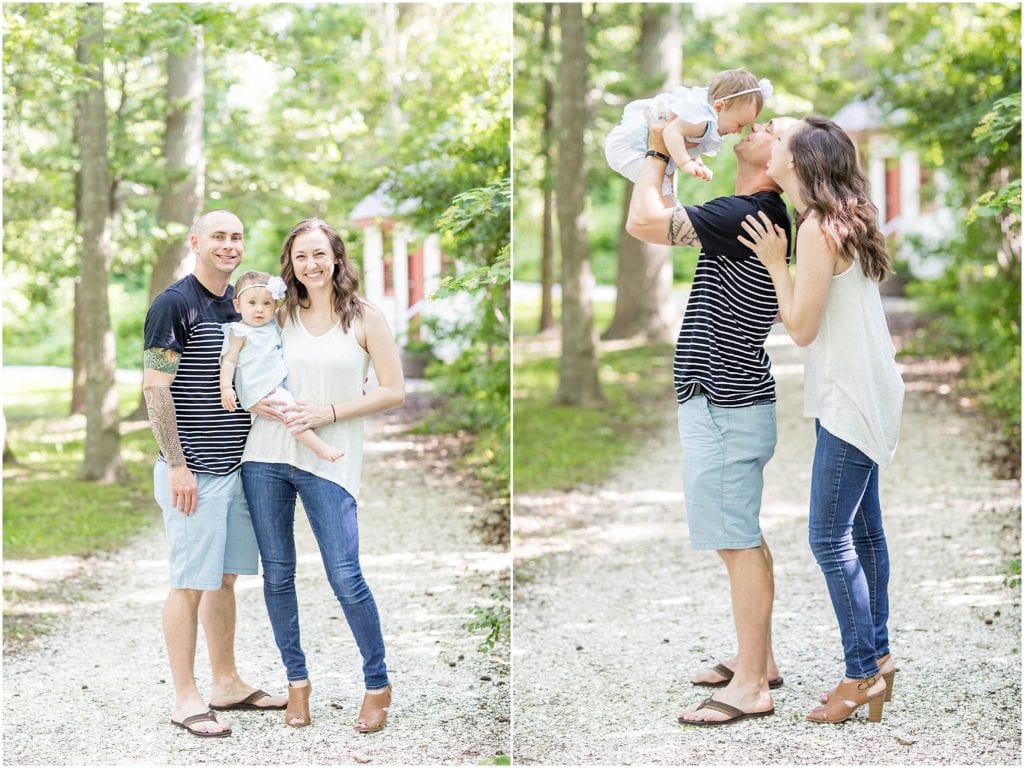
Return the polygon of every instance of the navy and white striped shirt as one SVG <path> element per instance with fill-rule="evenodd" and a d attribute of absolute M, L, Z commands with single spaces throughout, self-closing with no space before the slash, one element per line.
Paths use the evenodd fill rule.
<path fill-rule="evenodd" d="M 722 407 L 741 407 L 775 399 L 775 388 L 764 343 L 779 310 L 774 286 L 767 270 L 750 250 L 738 242 L 737 238 L 745 233 L 740 224 L 747 215 L 763 211 L 790 236 L 790 220 L 781 196 L 777 192 L 763 191 L 753 194 L 717 198 L 699 206 L 686 206 L 687 213 L 701 244 L 701 251 L 674 354 L 674 384 L 678 402 L 683 403 L 701 391 L 711 404 Z"/>
<path fill-rule="evenodd" d="M 251 424 L 250 414 L 242 409 L 231 413 L 222 407 L 219 382 L 220 358 L 223 340 L 222 324 L 241 319 L 232 304 L 233 289 L 229 286 L 225 296 L 217 296 L 209 292 L 191 273 L 169 287 L 156 298 L 148 311 L 144 328 L 144 349 L 171 349 L 181 354 L 178 369 L 170 389 L 174 401 L 179 435 L 188 468 L 194 472 L 225 475 L 238 468 Z"/>

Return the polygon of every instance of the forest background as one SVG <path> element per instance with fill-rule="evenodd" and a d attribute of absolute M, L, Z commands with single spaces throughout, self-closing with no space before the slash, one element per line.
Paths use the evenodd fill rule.
<path fill-rule="evenodd" d="M 514 490 L 532 491 L 596 481 L 644 433 L 646 413 L 635 405 L 652 397 L 670 398 L 670 345 L 678 328 L 678 300 L 671 294 L 691 280 L 698 250 L 642 245 L 623 231 L 630 190 L 628 183 L 606 166 L 603 139 L 619 120 L 625 104 L 681 85 L 706 85 L 716 71 L 740 66 L 772 81 L 776 95 L 758 119 L 779 115 L 833 114 L 857 100 L 874 107 L 899 148 L 916 150 L 925 169 L 942 171 L 949 183 L 946 189 L 924 188 L 952 213 L 950 231 L 923 238 L 891 239 L 897 269 L 896 290 L 906 294 L 921 326 L 904 353 L 956 360 L 962 397 L 980 406 L 1013 454 L 1006 465 L 1019 473 L 1020 417 L 1020 216 L 1021 138 L 1020 7 L 1019 3 L 835 4 L 697 2 L 693 4 L 518 4 L 515 11 L 514 96 L 515 169 L 514 274 L 517 281 L 541 283 L 541 299 L 515 291 Z M 681 200 L 692 204 L 732 193 L 735 170 L 731 149 L 736 137 L 727 137 L 719 156 L 705 160 L 715 174 L 710 184 L 685 177 L 676 183 Z M 907 268 L 911 252 L 940 276 L 917 280 Z M 616 286 L 615 300 L 600 298 L 594 285 Z"/>
<path fill-rule="evenodd" d="M 428 374 L 446 405 L 429 410 L 420 428 L 458 434 L 466 473 L 477 477 L 507 531 L 509 458 L 510 7 L 500 4 L 166 4 L 4 3 L 3 365 L 57 366 L 74 371 L 72 385 L 42 373 L 19 388 L 5 375 L 4 555 L 9 558 L 75 554 L 110 549 L 156 517 L 150 496 L 149 470 L 155 451 L 137 383 L 119 383 L 118 369 L 141 369 L 143 323 L 149 302 L 186 267 L 187 230 L 200 211 L 221 207 L 238 213 L 246 227 L 246 267 L 276 272 L 283 238 L 298 220 L 316 215 L 337 228 L 357 266 L 361 261 L 361 233 L 348 219 L 355 204 L 384 183 L 407 223 L 423 234 L 438 233 L 449 270 L 438 296 L 458 295 L 475 309 L 458 327 L 437 331 L 459 339 L 463 351 L 455 361 L 434 363 Z"/>

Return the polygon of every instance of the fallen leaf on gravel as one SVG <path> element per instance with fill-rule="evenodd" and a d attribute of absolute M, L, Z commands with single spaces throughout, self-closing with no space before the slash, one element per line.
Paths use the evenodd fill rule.
<path fill-rule="evenodd" d="M 906 739 L 897 736 L 895 739 L 898 743 L 902 745 L 909 746 L 917 743 L 917 741 L 913 739 Z"/>
<path fill-rule="evenodd" d="M 352 759 L 357 763 L 364 764 L 369 763 L 373 760 L 370 756 L 358 753 L 352 753 Z"/>

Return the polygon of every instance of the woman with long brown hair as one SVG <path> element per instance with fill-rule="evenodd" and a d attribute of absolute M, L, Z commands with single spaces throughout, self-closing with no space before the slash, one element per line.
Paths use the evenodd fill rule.
<path fill-rule="evenodd" d="M 823 117 L 809 116 L 787 130 L 773 147 L 767 174 L 779 184 L 797 211 L 795 282 L 789 275 L 785 234 L 772 222 L 748 217 L 744 227 L 750 239 L 740 238 L 766 265 L 778 295 L 781 319 L 797 345 L 806 346 L 804 416 L 814 417 L 817 439 L 812 472 L 809 521 L 809 543 L 825 579 L 840 628 L 845 660 L 844 678 L 807 717 L 814 722 L 841 722 L 868 703 L 870 721 L 880 721 L 884 703 L 890 699 L 896 669 L 889 649 L 888 624 L 889 555 L 883 526 L 878 483 L 879 468 L 891 462 L 897 442 L 904 389 L 882 307 L 878 284 L 889 273 L 890 261 L 852 141 L 838 125 Z"/>
<path fill-rule="evenodd" d="M 279 317 L 288 382 L 298 404 L 288 406 L 288 416 L 274 409 L 270 400 L 254 410 L 267 417 L 255 419 L 242 459 L 242 478 L 264 569 L 264 594 L 273 631 L 287 672 L 289 702 L 284 721 L 291 727 L 308 725 L 311 686 L 300 641 L 295 576 L 294 510 L 297 495 L 301 499 L 324 562 L 325 570 L 360 651 L 366 692 L 354 729 L 369 733 L 383 728 L 392 696 L 385 660 L 385 649 L 377 606 L 359 566 L 356 505 L 362 461 L 363 417 L 403 404 L 404 378 L 392 333 L 381 310 L 357 295 L 358 278 L 336 231 L 320 219 L 306 219 L 295 226 L 284 243 L 280 264 L 287 291 Z M 325 460 L 293 439 L 291 434 L 313 429 L 345 455 L 334 461 Z M 371 362 L 380 386 L 364 394 L 364 381 Z"/>

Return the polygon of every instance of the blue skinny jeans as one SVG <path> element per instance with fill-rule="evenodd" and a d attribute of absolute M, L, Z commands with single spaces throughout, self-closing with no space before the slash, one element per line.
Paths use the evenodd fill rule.
<path fill-rule="evenodd" d="M 264 596 L 275 639 L 290 682 L 308 678 L 305 655 L 301 647 L 297 598 L 295 589 L 296 555 L 294 537 L 295 496 L 301 499 L 320 550 L 328 580 L 339 603 L 362 656 L 364 681 L 367 689 L 382 688 L 388 684 L 384 645 L 377 605 L 360 569 L 356 500 L 337 484 L 286 464 L 254 462 L 244 462 L 240 470 L 264 570 Z"/>
<path fill-rule="evenodd" d="M 831 434 L 816 421 L 817 442 L 814 456 L 810 495 L 809 538 L 810 547 L 824 576 L 838 622 L 843 645 L 846 678 L 863 679 L 879 673 L 877 658 L 889 652 L 888 628 L 889 604 L 888 600 L 889 560 L 879 497 L 878 465 L 858 449 Z"/>

